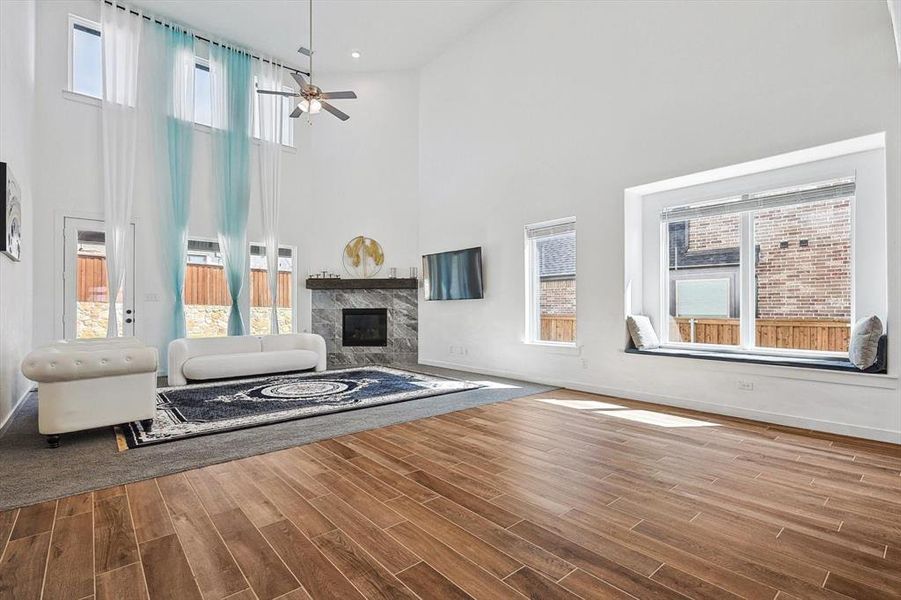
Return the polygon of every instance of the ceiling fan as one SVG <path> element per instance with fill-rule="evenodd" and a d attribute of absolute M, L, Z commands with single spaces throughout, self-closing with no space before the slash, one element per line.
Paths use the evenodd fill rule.
<path fill-rule="evenodd" d="M 313 84 L 313 50 L 301 46 L 297 51 L 309 58 L 309 75 L 311 81 L 307 82 L 303 74 L 292 70 L 290 74 L 299 86 L 299 91 L 288 92 L 280 90 L 273 90 L 257 89 L 257 93 L 302 98 L 290 114 L 290 118 L 297 118 L 305 113 L 311 115 L 316 114 L 323 110 L 327 111 L 342 121 L 346 121 L 351 117 L 325 100 L 339 99 L 356 99 L 357 95 L 352 91 L 324 92 L 317 86 Z M 313 46 L 313 29 L 312 8 L 313 0 L 310 0 L 309 7 L 310 35 L 310 48 Z"/>

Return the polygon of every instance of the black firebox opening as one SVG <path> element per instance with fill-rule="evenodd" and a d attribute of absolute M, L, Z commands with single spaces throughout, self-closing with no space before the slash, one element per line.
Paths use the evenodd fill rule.
<path fill-rule="evenodd" d="M 343 309 L 342 340 L 342 346 L 387 346 L 387 308 L 360 308 L 348 309 Z"/>

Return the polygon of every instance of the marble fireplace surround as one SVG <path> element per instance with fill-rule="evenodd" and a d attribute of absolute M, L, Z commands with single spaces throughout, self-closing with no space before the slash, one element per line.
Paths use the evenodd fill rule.
<path fill-rule="evenodd" d="M 415 365 L 418 361 L 418 292 L 416 280 L 397 279 L 391 280 L 326 280 L 308 279 L 307 286 L 312 292 L 312 332 L 321 335 L 326 341 L 328 368 L 368 365 Z M 342 312 L 343 308 L 387 308 L 387 346 L 342 346 Z"/>

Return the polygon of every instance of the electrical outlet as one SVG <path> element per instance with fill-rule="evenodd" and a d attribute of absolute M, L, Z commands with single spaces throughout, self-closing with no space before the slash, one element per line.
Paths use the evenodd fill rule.
<path fill-rule="evenodd" d="M 147 302 L 160 302 L 160 295 L 157 293 L 146 293 L 144 296 L 144 301 Z"/>
<path fill-rule="evenodd" d="M 588 363 L 587 359 L 583 358 L 581 360 L 581 368 L 584 369 L 588 369 Z"/>
<path fill-rule="evenodd" d="M 754 391 L 754 383 L 750 381 L 740 380 L 736 382 L 738 389 L 742 391 Z"/>

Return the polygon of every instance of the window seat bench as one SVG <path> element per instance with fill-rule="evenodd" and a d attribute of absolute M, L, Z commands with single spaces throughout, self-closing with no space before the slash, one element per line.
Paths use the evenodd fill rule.
<path fill-rule="evenodd" d="M 633 347 L 626 348 L 625 352 L 631 354 L 688 358 L 719 361 L 771 365 L 776 366 L 806 368 L 869 374 L 885 374 L 887 370 L 886 349 L 886 335 L 880 339 L 879 348 L 879 353 L 876 364 L 866 370 L 860 370 L 846 358 L 834 357 L 799 357 L 766 355 L 732 352 L 723 352 L 677 348 L 660 348 L 640 350 Z"/>

